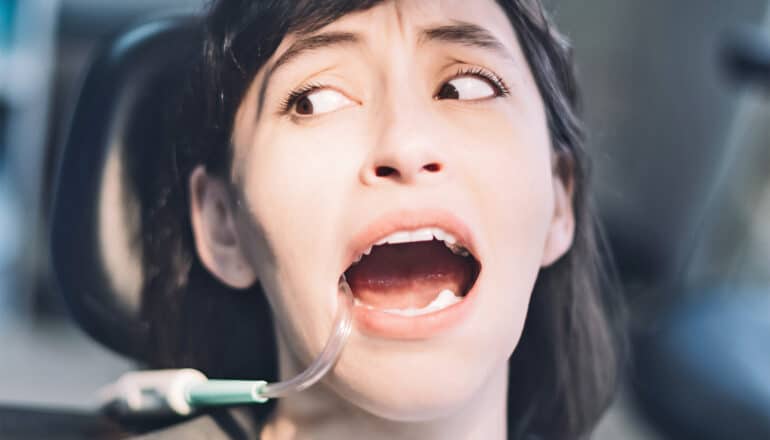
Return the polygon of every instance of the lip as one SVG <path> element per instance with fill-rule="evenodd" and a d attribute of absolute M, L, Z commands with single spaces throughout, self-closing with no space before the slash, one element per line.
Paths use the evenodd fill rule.
<path fill-rule="evenodd" d="M 422 315 L 407 317 L 370 309 L 362 305 L 356 305 L 353 310 L 354 321 L 358 324 L 358 329 L 367 334 L 392 339 L 411 340 L 428 339 L 446 331 L 462 322 L 469 314 L 475 302 L 483 271 L 482 266 L 472 287 L 461 301 L 438 311 Z M 360 254 L 378 240 L 394 232 L 401 230 L 414 230 L 427 227 L 439 227 L 455 236 L 458 240 L 481 264 L 482 260 L 478 253 L 475 238 L 470 228 L 453 213 L 441 210 L 403 210 L 390 213 L 381 217 L 353 236 L 341 272 L 347 269 Z"/>

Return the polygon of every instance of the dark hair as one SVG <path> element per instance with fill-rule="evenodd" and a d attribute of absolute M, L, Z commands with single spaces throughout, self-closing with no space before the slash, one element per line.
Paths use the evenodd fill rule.
<path fill-rule="evenodd" d="M 215 377 L 277 379 L 276 359 L 258 359 L 254 353 L 276 353 L 275 338 L 269 307 L 259 284 L 247 292 L 231 290 L 219 282 L 201 265 L 195 250 L 189 216 L 187 181 L 195 165 L 204 164 L 209 172 L 227 177 L 232 154 L 230 142 L 235 113 L 253 78 L 288 32 L 312 32 L 351 12 L 370 8 L 382 0 L 288 0 L 280 1 L 222 0 L 214 2 L 205 18 L 203 44 L 180 96 L 171 109 L 169 148 L 159 152 L 152 179 L 142 197 L 144 260 L 143 312 L 150 325 L 152 345 L 146 348 L 145 358 L 154 368 L 193 367 Z M 590 432 L 611 400 L 618 379 L 621 340 L 608 299 L 618 293 L 604 288 L 609 285 L 601 240 L 588 196 L 588 170 L 581 124 L 576 113 L 578 99 L 569 45 L 553 26 L 538 0 L 498 0 L 515 30 L 543 100 L 554 151 L 559 157 L 558 173 L 573 184 L 576 233 L 572 248 L 553 266 L 541 270 L 534 289 L 522 337 L 510 360 L 508 404 L 509 437 L 576 438 Z M 271 411 L 270 405 L 257 411 Z"/>

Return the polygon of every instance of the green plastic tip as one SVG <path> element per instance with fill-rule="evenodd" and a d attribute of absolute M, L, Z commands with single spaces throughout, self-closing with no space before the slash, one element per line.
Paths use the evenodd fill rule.
<path fill-rule="evenodd" d="M 187 390 L 186 399 L 191 406 L 198 407 L 245 404 L 256 403 L 265 403 L 269 399 L 261 396 L 260 392 L 268 383 L 264 381 L 218 380 L 208 380 L 208 381 L 193 385 Z"/>

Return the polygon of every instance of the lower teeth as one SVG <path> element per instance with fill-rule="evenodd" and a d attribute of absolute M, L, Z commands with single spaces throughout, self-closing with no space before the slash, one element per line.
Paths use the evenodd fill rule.
<path fill-rule="evenodd" d="M 441 291 L 435 299 L 429 304 L 423 308 L 391 309 L 377 309 L 374 307 L 363 303 L 356 298 L 354 303 L 357 305 L 362 305 L 371 310 L 378 310 L 386 313 L 403 316 L 418 316 L 434 312 L 448 307 L 461 301 L 462 297 L 457 296 L 452 290 L 446 289 Z"/>

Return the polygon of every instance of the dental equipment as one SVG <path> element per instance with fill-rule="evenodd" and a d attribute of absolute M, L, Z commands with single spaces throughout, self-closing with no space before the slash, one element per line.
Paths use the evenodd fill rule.
<path fill-rule="evenodd" d="M 104 388 L 99 394 L 102 409 L 107 412 L 115 413 L 122 417 L 177 415 L 186 416 L 201 408 L 215 406 L 260 403 L 306 389 L 320 380 L 332 367 L 339 356 L 352 329 L 352 320 L 353 296 L 348 284 L 344 280 L 338 285 L 342 289 L 334 328 L 323 350 L 308 368 L 296 376 L 285 381 L 273 383 L 259 380 L 233 380 L 209 379 L 200 371 L 193 369 L 157 370 L 126 373 L 116 382 Z"/>

